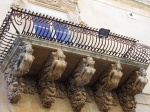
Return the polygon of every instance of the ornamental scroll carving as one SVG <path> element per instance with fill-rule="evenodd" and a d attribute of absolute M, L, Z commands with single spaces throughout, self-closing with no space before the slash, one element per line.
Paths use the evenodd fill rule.
<path fill-rule="evenodd" d="M 62 2 L 63 2 L 69 5 L 77 5 L 78 4 L 78 0 L 35 0 L 39 2 L 40 2 L 51 5 L 58 7 L 61 7 L 62 5 L 61 1 Z"/>
<path fill-rule="evenodd" d="M 145 69 L 141 68 L 140 69 L 140 70 L 135 72 L 134 74 L 130 76 L 130 77 L 126 82 L 126 83 L 121 86 L 117 91 L 120 103 L 122 107 L 124 112 L 135 112 L 136 105 L 135 96 L 137 94 L 141 93 L 145 86 L 148 82 L 148 79 L 146 77 L 147 74 Z"/>
<path fill-rule="evenodd" d="M 53 5 L 59 7 L 60 5 L 60 1 L 58 0 L 37 0 L 35 1 L 41 2 L 47 4 Z"/>
<path fill-rule="evenodd" d="M 67 61 L 66 63 L 65 58 L 66 57 L 63 52 L 63 51 L 59 49 L 57 52 L 52 52 L 50 56 L 48 58 L 42 69 L 42 70 L 39 76 L 38 86 L 38 90 L 43 107 L 49 108 L 50 107 L 52 103 L 54 103 L 56 95 L 56 88 L 55 83 L 54 81 L 60 78 L 65 69 L 67 65 Z"/>
<path fill-rule="evenodd" d="M 82 59 L 75 70 L 74 71 L 72 76 L 69 80 L 68 92 L 68 96 L 70 100 L 72 106 L 75 112 L 76 112 L 80 111 L 85 104 L 87 97 L 85 89 L 85 87 L 83 86 L 87 85 L 94 74 L 96 70 L 95 71 L 94 66 L 95 62 L 92 57 L 88 57 L 86 58 L 82 58 Z"/>
<path fill-rule="evenodd" d="M 117 100 L 116 103 L 114 100 L 115 95 L 113 94 L 115 94 L 113 90 L 114 89 L 118 86 L 118 82 L 119 83 L 121 78 L 123 74 L 121 71 L 122 69 L 120 62 L 118 61 L 117 63 L 113 64 L 111 64 L 107 70 L 101 75 L 97 83 L 96 83 L 94 92 L 95 96 L 95 101 L 96 101 L 101 112 L 106 112 L 110 110 L 112 106 L 116 105 Z M 113 103 L 115 102 L 115 104 Z"/>
<path fill-rule="evenodd" d="M 8 100 L 12 103 L 16 103 L 20 100 L 22 92 L 24 91 L 24 87 L 25 87 L 24 83 L 23 78 L 22 76 L 28 73 L 31 66 L 34 60 L 34 56 L 32 54 L 34 50 L 32 49 L 32 45 L 30 43 L 26 42 L 27 43 L 23 43 L 23 45 L 20 45 L 16 52 L 16 53 L 10 62 L 10 64 L 9 64 L 7 69 L 4 72 L 5 78 L 7 85 L 7 92 Z"/>

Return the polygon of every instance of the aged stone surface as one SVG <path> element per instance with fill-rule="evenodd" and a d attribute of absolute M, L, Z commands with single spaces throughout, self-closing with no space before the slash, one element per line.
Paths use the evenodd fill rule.
<path fill-rule="evenodd" d="M 77 5 L 79 3 L 77 1 L 79 0 L 37 0 L 35 1 L 41 2 L 47 4 L 53 5 L 57 7 L 61 7 L 62 4 L 60 3 L 62 2 L 66 3 L 70 5 Z"/>
<path fill-rule="evenodd" d="M 117 94 L 115 90 L 112 90 L 111 93 L 112 93 L 113 101 L 113 106 L 115 106 L 120 105 L 119 100 Z"/>
<path fill-rule="evenodd" d="M 95 62 L 92 57 L 88 57 L 86 58 L 82 58 L 82 59 L 75 70 L 74 71 L 72 77 L 70 78 L 68 84 L 69 82 L 68 91 L 68 96 L 70 100 L 72 106 L 75 112 L 76 111 L 80 111 L 81 109 L 85 104 L 87 98 L 86 97 L 86 93 L 85 88 L 84 86 L 89 83 L 90 80 L 94 74 L 96 70 L 95 71 L 94 66 Z"/>
<path fill-rule="evenodd" d="M 17 103 L 21 97 L 21 93 L 23 92 L 24 88 L 24 84 L 22 76 L 29 72 L 29 70 L 34 60 L 34 56 L 32 54 L 34 50 L 33 51 L 32 46 L 31 44 L 26 42 L 27 43 L 23 43 L 23 45 L 20 45 L 15 55 L 12 59 L 6 70 L 4 72 L 5 78 L 7 85 L 7 92 L 8 98 L 11 103 Z"/>
<path fill-rule="evenodd" d="M 80 16 L 78 16 L 79 24 L 83 26 L 88 27 L 88 24 L 80 18 L 82 17 Z"/>
<path fill-rule="evenodd" d="M 118 94 L 119 100 L 124 112 L 135 112 L 136 105 L 135 96 L 137 94 L 141 93 L 145 86 L 148 82 L 148 79 L 146 77 L 147 73 L 146 73 L 145 69 L 142 68 L 138 71 L 137 71 L 132 75 L 130 77 L 126 82 L 127 83 L 125 83 L 119 88 L 117 92 Z"/>
<path fill-rule="evenodd" d="M 53 5 L 58 7 L 59 5 L 60 7 L 60 1 L 58 0 L 36 0 L 36 1 L 48 4 Z"/>
<path fill-rule="evenodd" d="M 67 66 L 67 62 L 65 61 L 65 57 L 66 57 L 63 52 L 63 51 L 59 49 L 57 52 L 52 52 L 51 55 L 50 55 L 45 63 L 39 76 L 38 87 L 39 94 L 43 105 L 44 107 L 49 108 L 51 105 L 55 100 L 56 94 L 56 88 L 55 83 L 54 81 L 60 78 L 66 67 Z"/>
<path fill-rule="evenodd" d="M 95 96 L 95 100 L 97 103 L 99 107 L 100 111 L 105 112 L 106 112 L 111 109 L 112 106 L 116 105 L 117 101 L 114 100 L 118 98 L 115 98 L 115 94 L 114 91 L 111 91 L 117 87 L 120 80 L 123 74 L 121 71 L 122 69 L 120 62 L 118 61 L 117 63 L 113 64 L 111 64 L 107 70 L 101 75 L 95 86 L 95 91 L 94 89 Z"/>
<path fill-rule="evenodd" d="M 76 4 L 78 4 L 78 0 L 67 0 L 72 4 L 78 5 Z"/>
<path fill-rule="evenodd" d="M 85 87 L 86 97 L 86 102 L 92 103 L 94 100 L 94 95 L 92 89 L 89 87 Z"/>
<path fill-rule="evenodd" d="M 150 0 L 135 0 L 135 1 L 148 5 L 150 5 Z"/>
<path fill-rule="evenodd" d="M 23 92 L 24 85 L 23 80 L 21 77 L 15 77 L 11 75 L 9 75 L 9 79 L 11 76 L 12 82 L 8 82 L 11 84 L 7 85 L 7 93 L 8 99 L 10 103 L 16 103 L 20 100 L 22 92 Z"/>
<path fill-rule="evenodd" d="M 35 79 L 35 77 L 27 76 L 25 76 L 23 77 L 24 81 L 23 82 L 25 86 L 24 85 L 23 93 L 28 94 L 32 94 L 32 95 L 36 93 L 37 93 L 37 87 Z"/>
<path fill-rule="evenodd" d="M 56 97 L 62 99 L 67 98 L 67 91 L 65 85 L 64 86 L 63 82 L 55 82 L 56 86 Z"/>

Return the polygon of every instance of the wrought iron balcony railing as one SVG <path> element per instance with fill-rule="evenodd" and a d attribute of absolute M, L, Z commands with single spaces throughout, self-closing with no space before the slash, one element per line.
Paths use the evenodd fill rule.
<path fill-rule="evenodd" d="M 98 31 L 98 29 L 93 28 L 70 22 L 53 17 L 45 15 L 40 14 L 22 9 L 16 8 L 11 8 L 11 10 L 7 15 L 2 24 L 0 31 L 0 42 L 1 46 L 0 51 L 0 58 L 1 64 L 9 51 L 12 47 L 12 43 L 14 42 L 15 38 L 19 36 L 20 35 L 27 36 L 31 38 L 35 38 L 47 41 L 61 43 L 67 45 L 76 47 L 81 49 L 90 50 L 96 52 L 115 56 L 128 59 L 139 62 L 149 64 L 150 62 L 150 47 L 142 44 L 138 43 L 138 41 L 132 38 L 127 37 L 113 33 L 109 33 L 109 34 L 108 38 L 99 38 Z"/>

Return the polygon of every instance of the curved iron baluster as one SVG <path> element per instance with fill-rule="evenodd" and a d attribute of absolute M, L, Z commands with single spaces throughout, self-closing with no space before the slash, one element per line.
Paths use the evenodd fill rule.
<path fill-rule="evenodd" d="M 87 49 L 96 52 L 98 52 L 119 57 L 124 58 L 144 63 L 150 63 L 150 47 L 143 45 L 138 43 L 138 41 L 132 38 L 118 35 L 113 33 L 109 33 L 108 38 L 99 38 L 98 34 L 98 30 L 70 22 L 55 18 L 36 13 L 22 9 L 16 8 L 12 8 L 11 12 L 8 13 L 0 29 L 0 42 L 1 46 L 6 46 L 7 44 L 5 43 L 9 43 L 10 48 L 12 43 L 18 35 L 19 34 L 21 34 L 25 36 L 30 36 L 30 38 L 36 38 L 48 40 L 66 44 L 66 45 L 73 46 L 83 49 Z M 14 26 L 12 27 L 17 31 L 12 33 L 10 29 L 11 27 L 9 26 Z M 37 27 L 35 27 L 34 23 L 37 23 Z M 59 39 L 57 39 L 56 34 L 57 32 L 57 35 Z M 12 38 L 11 35 L 15 35 Z M 54 28 L 55 26 L 56 24 L 56 29 Z M 23 29 L 19 29 L 19 27 L 21 28 Z M 2 50 L 0 50 L 1 54 Z M 6 55 L 6 53 L 3 54 Z M 4 48 L 6 47 L 1 47 Z"/>

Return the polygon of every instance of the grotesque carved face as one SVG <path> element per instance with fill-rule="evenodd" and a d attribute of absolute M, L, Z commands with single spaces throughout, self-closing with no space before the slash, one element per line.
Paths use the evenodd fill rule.
<path fill-rule="evenodd" d="M 92 57 L 87 57 L 87 61 L 86 62 L 87 66 L 92 66 L 96 63 L 95 62 Z"/>
<path fill-rule="evenodd" d="M 140 68 L 140 72 L 141 76 L 147 77 L 146 76 L 147 74 L 145 69 L 144 68 Z"/>
<path fill-rule="evenodd" d="M 122 69 L 120 62 L 119 60 L 115 65 L 115 69 L 121 71 Z"/>
<path fill-rule="evenodd" d="M 24 43 L 26 44 L 25 47 L 25 52 L 27 52 L 32 54 L 34 50 L 32 49 L 32 45 L 29 43 Z"/>
<path fill-rule="evenodd" d="M 56 56 L 61 59 L 65 59 L 65 56 L 62 50 L 60 49 L 56 52 Z"/>

